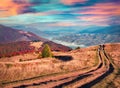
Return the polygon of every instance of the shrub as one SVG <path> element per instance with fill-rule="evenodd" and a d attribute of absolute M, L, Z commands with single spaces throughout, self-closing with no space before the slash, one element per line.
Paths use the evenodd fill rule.
<path fill-rule="evenodd" d="M 42 54 L 40 53 L 37 58 L 38 59 L 42 58 Z"/>
<path fill-rule="evenodd" d="M 5 64 L 7 68 L 13 67 L 11 66 L 13 65 L 8 63 L 6 64 Z"/>
<path fill-rule="evenodd" d="M 42 58 L 48 57 L 52 57 L 53 55 L 51 52 L 51 50 L 48 44 L 45 44 L 45 45 L 42 51 Z"/>
<path fill-rule="evenodd" d="M 24 60 L 20 59 L 19 58 L 19 62 L 22 62 Z"/>

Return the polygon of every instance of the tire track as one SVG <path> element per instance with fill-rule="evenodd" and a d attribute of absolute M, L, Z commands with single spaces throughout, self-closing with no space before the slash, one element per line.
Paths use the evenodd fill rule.
<path fill-rule="evenodd" d="M 103 66 L 102 69 L 105 69 L 106 68 L 105 72 L 103 71 L 103 73 L 101 73 L 100 72 L 97 74 L 94 72 L 93 77 L 90 77 L 87 79 L 86 80 L 84 79 L 84 81 L 86 81 L 86 83 L 85 82 L 83 82 L 83 80 L 77 81 L 76 83 L 73 83 L 72 85 L 71 84 L 67 86 L 69 88 L 89 88 L 91 87 L 102 80 L 101 80 L 110 74 L 114 71 L 114 68 L 113 65 L 110 63 L 109 58 L 106 55 L 104 51 L 104 47 L 103 46 L 101 46 L 100 51 L 101 52 L 101 56 L 100 57 L 101 57 L 101 59 L 106 59 L 103 62 Z M 72 86 L 72 87 L 69 87 Z M 105 61 L 106 60 L 106 62 Z M 97 75 L 99 75 L 97 76 Z M 84 83 L 82 84 L 82 83 Z M 102 56 L 102 57 L 101 56 Z"/>

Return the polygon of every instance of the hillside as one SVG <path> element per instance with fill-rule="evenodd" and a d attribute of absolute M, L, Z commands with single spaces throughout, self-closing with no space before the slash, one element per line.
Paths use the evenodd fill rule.
<path fill-rule="evenodd" d="M 23 54 L 37 51 L 41 51 L 42 50 L 44 45 L 46 44 L 50 45 L 50 46 L 53 52 L 54 51 L 68 51 L 72 50 L 68 47 L 60 44 L 55 43 L 51 41 L 36 35 L 37 34 L 31 33 L 33 32 L 28 32 L 20 30 L 18 30 L 8 27 L 1 25 L 0 26 L 0 57 L 4 57 L 9 56 L 9 57 L 11 56 Z M 36 48 L 37 46 L 37 50 Z"/>
<path fill-rule="evenodd" d="M 2 86 L 6 88 L 13 88 L 11 87 L 20 88 L 50 88 L 61 88 L 65 87 L 70 88 L 113 88 L 119 88 L 120 86 L 120 76 L 119 67 L 120 49 L 116 47 L 120 47 L 120 43 L 115 43 L 113 44 L 109 44 L 93 46 L 90 47 L 73 50 L 69 52 L 53 52 L 55 57 L 53 58 L 44 58 L 26 61 L 20 61 L 14 62 L 15 58 L 19 58 L 21 57 L 16 57 L 12 58 L 12 61 L 7 60 L 5 61 L 0 60 L 0 72 L 1 77 L 0 81 L 1 85 L 0 86 Z M 117 62 L 116 64 L 116 59 L 118 59 Z"/>
<path fill-rule="evenodd" d="M 18 30 L 8 27 L 1 25 L 0 26 L 0 43 L 7 43 L 12 42 L 25 41 L 38 41 L 38 40 L 43 42 L 48 41 L 48 40 L 38 36 L 30 32 L 29 32 Z"/>

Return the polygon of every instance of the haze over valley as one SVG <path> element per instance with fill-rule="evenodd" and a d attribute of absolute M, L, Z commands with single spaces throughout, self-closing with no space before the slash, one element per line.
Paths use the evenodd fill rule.
<path fill-rule="evenodd" d="M 38 35 L 48 39 L 57 43 L 58 43 L 68 46 L 72 48 L 81 47 L 85 47 L 95 45 L 107 43 L 111 43 L 120 42 L 120 32 L 119 30 L 120 26 L 103 27 L 99 27 L 97 28 L 93 27 L 87 28 L 85 27 L 81 28 L 77 27 L 79 28 L 74 27 L 70 28 L 72 27 L 66 27 L 50 28 L 51 29 L 45 28 L 41 28 L 40 25 L 42 24 L 35 24 L 37 25 L 33 24 L 36 26 L 31 27 L 33 26 L 24 26 L 26 27 L 21 26 L 17 27 L 19 26 L 15 26 L 12 28 L 18 28 L 24 30 L 31 31 L 37 34 Z M 32 30 L 33 29 L 35 30 Z"/>

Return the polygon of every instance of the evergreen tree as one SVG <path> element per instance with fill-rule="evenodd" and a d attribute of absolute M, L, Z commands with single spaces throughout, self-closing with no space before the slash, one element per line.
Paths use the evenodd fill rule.
<path fill-rule="evenodd" d="M 48 44 L 45 44 L 45 45 L 42 51 L 42 58 L 48 57 L 52 57 L 51 49 L 50 48 Z"/>

